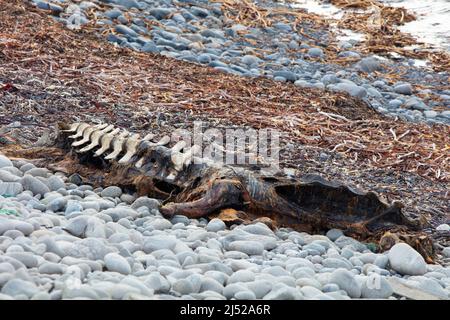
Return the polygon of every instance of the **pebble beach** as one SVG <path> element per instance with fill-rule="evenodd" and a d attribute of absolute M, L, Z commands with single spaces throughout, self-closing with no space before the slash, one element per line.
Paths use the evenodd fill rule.
<path fill-rule="evenodd" d="M 0 156 L 0 190 L 3 195 L 0 199 L 0 299 L 237 299 L 242 300 L 265 299 L 300 300 L 307 299 L 330 300 L 355 299 L 397 299 L 391 286 L 401 284 L 418 289 L 431 297 L 448 300 L 450 292 L 450 247 L 444 249 L 445 265 L 427 264 L 419 253 L 405 243 L 398 243 L 387 252 L 373 253 L 370 245 L 345 236 L 341 230 L 333 229 L 322 235 L 313 235 L 284 228 L 273 231 L 262 223 L 228 227 L 220 219 L 189 219 L 184 216 L 175 216 L 169 221 L 158 212 L 159 200 L 123 193 L 120 187 L 94 188 L 88 185 L 79 185 L 79 177 L 50 172 L 44 168 L 37 168 L 30 164 Z M 441 229 L 450 229 L 449 225 L 441 225 Z"/>

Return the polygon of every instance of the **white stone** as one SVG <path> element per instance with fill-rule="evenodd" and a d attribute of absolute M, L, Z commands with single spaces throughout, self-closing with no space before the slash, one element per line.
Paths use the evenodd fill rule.
<path fill-rule="evenodd" d="M 427 271 L 427 267 L 425 261 L 421 255 L 409 245 L 405 243 L 398 243 L 390 249 L 388 255 L 389 261 L 391 268 L 400 273 L 404 275 L 424 275 Z"/>

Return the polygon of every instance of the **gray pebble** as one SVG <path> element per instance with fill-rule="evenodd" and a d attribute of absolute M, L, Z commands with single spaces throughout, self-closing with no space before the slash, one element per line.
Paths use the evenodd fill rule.
<path fill-rule="evenodd" d="M 347 270 L 343 269 L 338 269 L 332 272 L 329 279 L 331 283 L 334 283 L 338 285 L 340 289 L 346 291 L 349 296 L 353 298 L 359 298 L 361 295 L 361 289 L 358 283 L 355 279 L 353 274 Z"/>
<path fill-rule="evenodd" d="M 44 183 L 43 183 L 38 179 L 30 175 L 26 175 L 22 178 L 21 182 L 24 189 L 24 190 L 28 190 L 32 192 L 35 196 L 39 194 L 43 196 L 45 194 L 51 191 L 50 190 Z"/>
<path fill-rule="evenodd" d="M 388 254 L 389 262 L 391 268 L 400 273 L 406 275 L 422 275 L 426 273 L 427 269 L 425 261 L 421 255 L 409 245 L 405 243 L 396 243 L 390 250 Z"/>
<path fill-rule="evenodd" d="M 127 260 L 123 257 L 116 253 L 110 253 L 105 255 L 104 259 L 106 268 L 110 271 L 118 272 L 124 274 L 129 274 L 131 273 L 131 269 L 130 265 Z"/>
<path fill-rule="evenodd" d="M 220 219 L 215 218 L 211 220 L 206 227 L 206 230 L 210 232 L 216 232 L 220 231 L 225 230 L 226 226 L 224 222 Z"/>
<path fill-rule="evenodd" d="M 264 250 L 264 246 L 262 243 L 254 241 L 234 241 L 229 244 L 229 250 L 233 250 L 238 251 L 245 253 L 249 255 L 260 255 L 262 254 Z"/>
<path fill-rule="evenodd" d="M 109 197 L 114 198 L 119 197 L 122 195 L 122 191 L 120 187 L 114 186 L 109 186 L 101 191 L 101 196 L 104 197 Z"/>

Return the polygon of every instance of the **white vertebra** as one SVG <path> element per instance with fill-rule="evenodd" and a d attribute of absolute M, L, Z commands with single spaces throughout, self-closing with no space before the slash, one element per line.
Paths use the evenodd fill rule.
<path fill-rule="evenodd" d="M 98 125 L 92 126 L 83 131 L 83 139 L 80 140 L 73 143 L 72 142 L 72 146 L 80 146 L 88 142 L 89 142 L 91 135 L 95 130 L 99 129 L 103 129 L 108 125 L 106 124 L 100 124 Z"/>
<path fill-rule="evenodd" d="M 190 148 L 183 153 L 177 152 L 172 152 L 171 157 L 172 162 L 173 162 L 175 170 L 179 171 L 183 169 L 183 166 L 188 165 L 190 164 L 193 158 L 194 154 L 195 154 L 201 150 L 199 146 L 195 145 L 194 146 Z M 174 149 L 173 147 L 172 150 Z"/>
<path fill-rule="evenodd" d="M 83 123 L 79 125 L 76 130 L 76 134 L 69 136 L 69 138 L 74 139 L 76 139 L 82 136 L 85 129 L 86 129 L 91 126 L 90 125 L 86 123 Z"/>
<path fill-rule="evenodd" d="M 100 141 L 104 135 L 114 129 L 114 125 L 110 125 L 105 128 L 101 130 L 95 130 L 91 135 L 91 143 L 87 146 L 78 151 L 83 153 L 91 150 L 96 147 L 100 144 Z"/>
<path fill-rule="evenodd" d="M 130 160 L 135 154 L 138 146 L 141 141 L 139 138 L 140 136 L 139 134 L 135 134 L 126 140 L 125 146 L 127 151 L 125 155 L 117 162 L 121 164 L 128 163 Z"/>
<path fill-rule="evenodd" d="M 113 147 L 113 152 L 109 154 L 109 155 L 105 157 L 105 160 L 115 159 L 118 155 L 122 152 L 126 137 L 128 136 L 129 132 L 125 130 L 117 137 L 117 138 L 112 141 Z"/>
<path fill-rule="evenodd" d="M 105 152 L 110 149 L 112 140 L 113 140 L 115 136 L 120 130 L 121 129 L 117 128 L 112 131 L 102 136 L 100 142 L 101 148 L 97 150 L 94 154 L 95 156 L 99 156 L 103 154 Z"/>

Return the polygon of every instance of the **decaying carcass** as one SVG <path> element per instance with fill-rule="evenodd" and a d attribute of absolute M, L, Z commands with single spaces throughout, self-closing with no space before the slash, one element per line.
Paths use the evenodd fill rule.
<path fill-rule="evenodd" d="M 373 192 L 360 192 L 344 185 L 327 181 L 318 176 L 295 177 L 282 171 L 268 174 L 263 166 L 234 166 L 220 164 L 210 160 L 197 158 L 195 147 L 189 148 L 181 141 L 169 148 L 170 138 L 166 137 L 156 142 L 152 141 L 153 134 L 142 138 L 125 130 L 116 129 L 111 125 L 91 125 L 84 123 L 76 123 L 70 126 L 60 125 L 59 143 L 61 147 L 71 149 L 77 156 L 78 161 L 82 164 L 103 168 L 104 184 L 113 184 L 135 188 L 138 194 L 159 198 L 163 200 L 161 211 L 164 216 L 183 215 L 194 218 L 212 215 L 233 223 L 250 221 L 258 219 L 269 224 L 290 226 L 298 230 L 314 232 L 335 228 L 343 229 L 348 235 L 355 235 L 361 238 L 380 238 L 386 230 L 414 232 L 422 228 L 422 222 L 417 219 L 413 219 L 403 213 L 401 203 L 386 204 Z M 423 239 L 412 244 L 427 256 L 432 251 L 430 243 Z"/>

